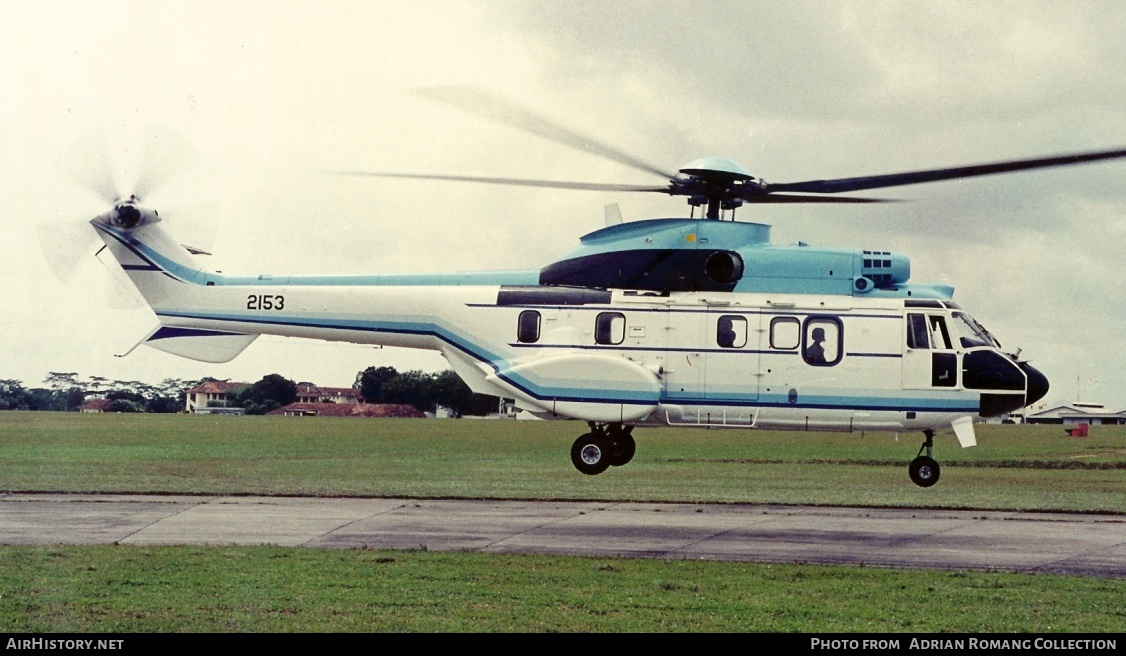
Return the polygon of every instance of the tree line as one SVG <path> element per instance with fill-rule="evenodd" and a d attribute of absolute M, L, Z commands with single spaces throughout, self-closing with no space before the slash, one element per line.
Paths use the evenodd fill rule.
<path fill-rule="evenodd" d="M 155 385 L 137 381 L 118 381 L 96 376 L 81 379 L 77 372 L 50 372 L 42 387 L 26 388 L 20 380 L 0 379 L 0 410 L 59 411 L 76 411 L 88 398 L 103 398 L 109 401 L 105 412 L 175 413 L 185 410 L 187 391 L 208 382 L 224 382 L 210 377 L 197 380 L 167 379 Z M 409 404 L 422 412 L 434 412 L 438 406 L 448 408 L 454 416 L 485 415 L 497 411 L 498 398 L 475 393 L 451 371 L 428 374 L 418 370 L 399 372 L 393 367 L 369 367 L 356 375 L 354 384 L 366 403 Z M 278 374 L 269 374 L 256 382 L 231 391 L 226 406 L 244 408 L 248 414 L 263 414 L 293 402 L 297 396 L 297 386 L 313 383 L 297 383 Z"/>
<path fill-rule="evenodd" d="M 50 372 L 44 383 L 45 387 L 25 387 L 22 381 L 11 379 L 0 379 L 0 410 L 61 411 L 75 411 L 90 397 L 104 398 L 109 401 L 107 412 L 178 412 L 184 408 L 185 400 L 184 391 L 198 383 L 179 379 L 167 379 L 156 385 L 138 381 L 122 381 L 93 376 L 81 381 L 76 372 Z"/>
<path fill-rule="evenodd" d="M 451 369 L 430 375 L 418 370 L 399 372 L 393 367 L 369 367 L 357 374 L 354 386 L 359 389 L 365 402 L 374 403 L 409 404 L 423 412 L 433 412 L 439 405 L 450 410 L 454 416 L 483 416 L 497 411 L 499 399 L 494 396 L 474 393 Z"/>

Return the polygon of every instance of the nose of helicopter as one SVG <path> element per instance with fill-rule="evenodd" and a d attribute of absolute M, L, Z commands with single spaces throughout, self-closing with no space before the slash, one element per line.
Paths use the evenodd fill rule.
<path fill-rule="evenodd" d="M 1042 399 L 1047 393 L 1049 389 L 1049 382 L 1045 375 L 1033 367 L 1026 363 L 1021 363 L 1020 366 L 1027 376 L 1026 405 L 1030 405 Z"/>
<path fill-rule="evenodd" d="M 1049 384 L 1045 375 L 1027 363 L 1018 363 L 1011 357 L 987 348 L 968 352 L 963 359 L 963 383 L 967 389 L 982 390 L 980 412 L 981 416 L 987 417 L 998 416 L 1034 404 L 1048 394 Z"/>

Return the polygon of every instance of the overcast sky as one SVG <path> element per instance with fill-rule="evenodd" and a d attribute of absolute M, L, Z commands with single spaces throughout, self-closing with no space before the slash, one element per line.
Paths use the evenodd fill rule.
<path fill-rule="evenodd" d="M 542 267 L 603 223 L 603 205 L 617 201 L 626 220 L 685 214 L 682 200 L 658 196 L 332 177 L 318 170 L 347 169 L 651 184 L 660 179 L 405 93 L 410 88 L 454 84 L 479 85 L 668 170 L 707 154 L 735 158 L 757 176 L 776 182 L 861 175 L 1126 146 L 1126 5 L 1121 2 L 528 2 L 23 2 L 0 0 L 0 170 L 1 224 L 0 283 L 6 309 L 0 322 L 0 376 L 38 385 L 51 370 L 155 383 L 167 377 L 255 380 L 270 372 L 325 385 L 350 385 L 356 372 L 370 365 L 441 370 L 446 363 L 431 353 L 262 337 L 231 364 L 204 365 L 145 348 L 119 359 L 156 321 L 146 309 L 112 309 L 101 291 L 106 276 L 85 248 L 74 255 L 87 265 L 68 285 L 51 274 L 40 251 L 37 227 L 64 220 L 78 226 L 104 208 L 77 193 L 59 163 L 92 131 L 159 124 L 181 135 L 199 151 L 196 170 L 162 191 L 167 228 L 215 249 L 215 266 L 230 273 L 411 272 Z M 1049 402 L 1098 401 L 1126 409 L 1126 349 L 1123 344 L 1126 219 L 1126 161 L 902 188 L 878 194 L 913 201 L 872 207 L 774 206 L 743 208 L 737 218 L 773 224 L 774 243 L 893 250 L 912 258 L 913 281 L 954 284 L 955 300 L 1050 377 Z"/>

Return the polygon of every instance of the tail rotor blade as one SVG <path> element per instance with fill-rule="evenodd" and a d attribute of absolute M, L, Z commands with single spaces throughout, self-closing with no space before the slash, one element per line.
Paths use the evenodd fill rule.
<path fill-rule="evenodd" d="M 87 222 L 73 223 L 49 224 L 37 226 L 37 234 L 43 256 L 53 274 L 64 286 L 80 288 L 82 294 L 106 299 L 108 306 L 114 309 L 131 309 L 144 306 L 119 265 L 104 251 L 100 250 L 101 244 L 94 229 Z"/>
<path fill-rule="evenodd" d="M 144 201 L 149 201 L 154 193 L 171 179 L 187 169 L 198 157 L 197 151 L 185 140 L 175 133 L 168 130 L 156 128 L 148 128 L 141 134 L 134 182 L 132 192 Z"/>
<path fill-rule="evenodd" d="M 111 163 L 109 155 L 108 144 L 103 132 L 91 132 L 70 145 L 56 162 L 55 168 L 65 178 L 94 193 L 108 205 L 121 197 L 122 191 L 119 184 L 118 172 Z"/>
<path fill-rule="evenodd" d="M 197 250 L 210 252 L 215 246 L 221 221 L 221 208 L 218 200 L 205 197 L 202 193 L 200 197 L 189 199 L 180 199 L 169 206 L 164 204 L 160 212 L 160 217 L 183 244 Z"/>
<path fill-rule="evenodd" d="M 99 251 L 95 258 L 101 266 L 99 271 L 92 271 L 91 282 L 100 289 L 101 296 L 106 299 L 109 307 L 116 310 L 142 308 L 147 306 L 144 299 L 130 281 L 118 262 L 106 251 Z"/>
<path fill-rule="evenodd" d="M 36 226 L 36 230 L 41 252 L 48 266 L 59 281 L 67 285 L 74 280 L 84 258 L 92 257 L 97 249 L 98 239 L 95 231 L 87 222 L 78 223 L 61 223 L 43 224 Z"/>

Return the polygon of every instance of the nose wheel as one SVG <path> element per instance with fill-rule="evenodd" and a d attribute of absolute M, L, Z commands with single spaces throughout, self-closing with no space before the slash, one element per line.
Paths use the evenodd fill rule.
<path fill-rule="evenodd" d="M 935 484 L 939 480 L 940 470 L 939 464 L 932 458 L 925 456 L 919 456 L 909 464 L 909 474 L 912 481 L 917 485 L 921 487 L 929 487 Z"/>
<path fill-rule="evenodd" d="M 631 461 L 636 451 L 636 443 L 631 434 L 633 427 L 627 427 L 617 424 L 602 426 L 591 423 L 589 432 L 576 439 L 571 448 L 572 463 L 579 472 L 589 475 L 598 475 L 611 466 L 622 466 Z"/>
<path fill-rule="evenodd" d="M 909 465 L 909 475 L 912 481 L 917 485 L 924 488 L 932 486 L 938 482 L 940 474 L 940 468 L 938 462 L 932 458 L 934 430 L 926 429 L 924 433 L 926 439 L 920 450 L 918 455 Z"/>

